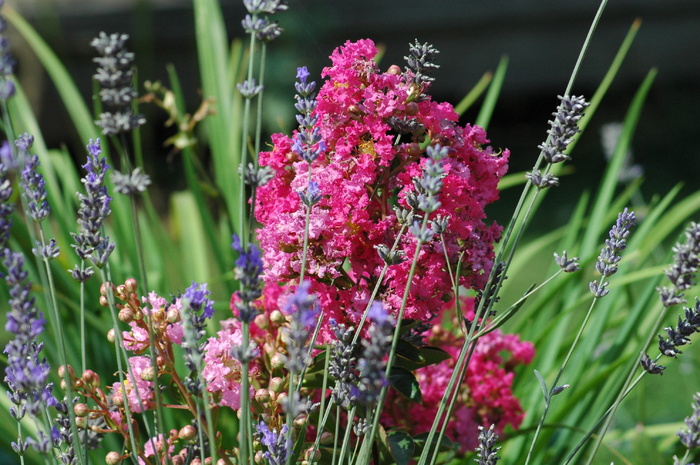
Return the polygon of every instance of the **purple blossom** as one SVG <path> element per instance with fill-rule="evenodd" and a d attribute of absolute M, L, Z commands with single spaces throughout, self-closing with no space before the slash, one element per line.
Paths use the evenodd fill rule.
<path fill-rule="evenodd" d="M 316 297 L 308 292 L 310 285 L 310 281 L 303 281 L 297 288 L 294 294 L 290 296 L 283 308 L 283 313 L 292 316 L 290 324 L 286 330 L 290 340 L 288 348 L 288 356 L 287 367 L 291 373 L 300 373 L 306 366 L 308 362 L 308 354 L 305 346 L 310 336 L 311 328 L 317 323 L 320 313 L 320 308 L 318 303 Z"/>
<path fill-rule="evenodd" d="M 106 109 L 95 123 L 101 128 L 104 135 L 114 135 L 131 131 L 145 123 L 145 118 L 141 115 L 133 113 L 132 102 L 139 96 L 131 83 L 135 74 L 134 61 L 134 54 L 126 49 L 127 34 L 114 34 L 108 35 L 102 31 L 98 37 L 92 40 L 90 44 L 101 56 L 94 59 L 98 66 L 97 71 L 94 77 L 101 87 L 100 97 Z"/>
<path fill-rule="evenodd" d="M 285 465 L 291 452 L 291 448 L 292 444 L 291 439 L 288 434 L 289 430 L 285 423 L 279 431 L 270 429 L 262 420 L 256 427 L 258 435 L 260 439 L 260 443 L 268 449 L 264 455 L 270 465 Z"/>
<path fill-rule="evenodd" d="M 86 194 L 77 193 L 80 204 L 78 212 L 78 219 L 79 233 L 70 233 L 76 243 L 72 246 L 80 259 L 85 260 L 92 259 L 96 266 L 100 267 L 104 265 L 114 248 L 114 244 L 110 242 L 108 237 L 103 235 L 103 227 L 105 219 L 111 214 L 110 204 L 112 199 L 107 194 L 107 189 L 104 184 L 106 173 L 109 167 L 104 157 L 100 158 L 101 150 L 100 139 L 90 140 L 87 146 L 88 155 L 86 164 L 82 167 L 88 172 L 80 181 L 85 185 Z M 72 271 L 73 277 L 83 282 L 91 276 L 89 268 L 80 272 Z"/>
<path fill-rule="evenodd" d="M 10 201 L 13 191 L 12 185 L 7 177 L 7 173 L 9 168 L 8 164 L 12 161 L 10 146 L 7 142 L 3 142 L 0 146 L 0 250 L 4 249 L 10 236 L 10 231 L 12 224 L 11 215 L 14 210 L 14 206 Z"/>
<path fill-rule="evenodd" d="M 384 358 L 391 346 L 394 324 L 394 320 L 387 312 L 382 303 L 374 302 L 368 314 L 374 324 L 369 329 L 369 339 L 362 341 L 363 351 L 357 365 L 359 372 L 359 383 L 354 394 L 359 401 L 367 406 L 378 402 L 382 388 L 388 385 L 386 375 L 386 365 Z"/>
<path fill-rule="evenodd" d="M 16 253 L 4 248 L 2 255 L 4 264 L 7 270 L 5 277 L 9 290 L 10 297 L 9 304 L 10 308 L 7 314 L 6 330 L 15 336 L 8 342 L 4 350 L 7 357 L 4 380 L 8 387 L 8 396 L 11 402 L 10 413 L 19 422 L 27 413 L 34 417 L 40 416 L 45 408 L 58 405 L 52 393 L 53 384 L 48 382 L 50 368 L 46 358 L 40 355 L 44 344 L 37 339 L 43 333 L 46 322 L 42 313 L 37 310 L 34 299 L 30 294 L 31 286 L 27 279 L 28 274 L 24 267 L 24 256 L 20 253 Z M 32 446 L 43 448 L 43 432 L 39 433 L 39 441 L 31 441 Z M 15 443 L 18 450 L 26 447 L 27 443 Z"/>
<path fill-rule="evenodd" d="M 10 43 L 5 34 L 7 27 L 7 23 L 5 17 L 0 14 L 0 100 L 6 101 L 15 94 L 15 87 L 13 81 L 9 78 L 14 72 L 15 61 L 10 51 Z M 2 7 L 4 1 L 0 1 L 0 7 Z"/>
<path fill-rule="evenodd" d="M 24 165 L 20 175 L 22 190 L 27 202 L 26 209 L 27 216 L 36 222 L 40 222 L 47 218 L 50 212 L 50 208 L 46 199 L 47 195 L 44 178 L 38 171 L 40 165 L 39 160 L 37 155 L 30 155 L 29 151 L 33 145 L 34 137 L 26 133 L 18 137 L 15 143 L 20 152 L 18 158 Z"/>
<path fill-rule="evenodd" d="M 616 273 L 618 269 L 618 264 L 621 259 L 620 253 L 625 249 L 628 236 L 629 236 L 631 227 L 635 226 L 635 216 L 634 212 L 628 212 L 626 207 L 624 211 L 619 214 L 616 222 L 609 231 L 609 239 L 606 239 L 604 248 L 602 249 L 595 266 L 597 271 L 602 275 L 600 281 L 594 281 L 590 283 L 590 290 L 598 298 L 603 297 L 609 293 L 607 287 L 609 283 L 604 280 Z"/>
<path fill-rule="evenodd" d="M 238 313 L 239 318 L 246 323 L 250 323 L 254 319 L 258 312 L 257 308 L 252 303 L 261 296 L 262 292 L 260 276 L 263 270 L 262 254 L 259 248 L 254 244 L 249 244 L 244 248 L 238 236 L 234 234 L 232 240 L 232 248 L 239 253 L 236 263 L 235 272 L 235 278 L 241 282 L 241 289 L 235 293 L 238 299 L 235 303 Z"/>

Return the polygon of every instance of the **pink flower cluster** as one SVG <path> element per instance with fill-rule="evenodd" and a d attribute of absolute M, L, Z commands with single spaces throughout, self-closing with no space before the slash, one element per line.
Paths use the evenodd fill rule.
<path fill-rule="evenodd" d="M 478 425 L 488 428 L 492 424 L 496 424 L 496 431 L 500 434 L 507 424 L 516 430 L 525 416 L 519 401 L 511 391 L 515 374 L 513 370 L 519 365 L 530 364 L 535 354 L 533 343 L 520 340 L 519 335 L 502 333 L 499 329 L 480 337 L 467 367 L 466 375 L 457 388 L 458 396 L 446 433 L 451 440 L 458 442 L 462 451 L 474 450 L 478 444 Z M 421 387 L 422 403 L 414 403 L 396 394 L 393 395 L 384 418 L 386 426 L 399 426 L 407 428 L 413 433 L 422 433 L 429 430 L 436 416 L 439 403 L 447 389 L 462 344 L 446 327 L 454 327 L 458 324 L 455 318 L 448 326 L 442 321 L 430 330 L 429 342 L 451 354 L 452 358 L 442 363 L 425 367 L 416 371 L 416 377 Z M 473 303 L 473 299 L 463 301 L 467 307 Z"/>
<path fill-rule="evenodd" d="M 484 130 L 476 126 L 458 124 L 458 116 L 450 104 L 434 102 L 424 93 L 425 87 L 412 82 L 411 73 L 393 65 L 387 72 L 380 72 L 374 61 L 377 50 L 371 39 L 347 43 L 331 54 L 332 66 L 325 68 L 322 74 L 326 79 L 316 97 L 315 126 L 322 136 L 326 149 L 310 166 L 292 148 L 299 135 L 273 134 L 273 150 L 259 154 L 259 163 L 274 169 L 275 177 L 257 191 L 256 219 L 262 224 L 257 236 L 264 254 L 266 286 L 291 281 L 300 275 L 306 214 L 297 192 L 306 191 L 309 177 L 320 186 L 321 200 L 311 210 L 306 272 L 323 310 L 325 322 L 332 318 L 339 322 L 356 324 L 367 307 L 372 290 L 379 284 L 378 298 L 394 316 L 398 313 L 417 241 L 409 233 L 402 234 L 397 245 L 409 260 L 390 266 L 382 282 L 376 283 L 384 264 L 375 246 L 392 247 L 402 229 L 393 206 L 407 207 L 406 195 L 417 190 L 412 181 L 419 176 L 426 160 L 425 147 L 432 143 L 450 147 L 450 155 L 441 162 L 445 172 L 444 185 L 439 195 L 440 208 L 429 217 L 450 217 L 443 244 L 439 239 L 422 246 L 417 271 L 411 283 L 405 318 L 431 321 L 436 310 L 452 298 L 452 286 L 445 255 L 453 271 L 461 255 L 463 268 L 458 284 L 467 288 L 481 288 L 484 284 L 493 262 L 493 242 L 499 239 L 501 227 L 485 223 L 484 207 L 498 198 L 498 182 L 507 170 L 508 150 L 498 153 L 483 145 L 489 143 Z M 326 325 L 320 335 L 320 341 L 332 339 L 331 333 Z"/>

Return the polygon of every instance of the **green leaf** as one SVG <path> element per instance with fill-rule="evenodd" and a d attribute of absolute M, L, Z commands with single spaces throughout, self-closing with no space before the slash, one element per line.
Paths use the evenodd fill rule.
<path fill-rule="evenodd" d="M 393 366 L 389 376 L 389 381 L 394 388 L 402 394 L 415 402 L 420 403 L 422 402 L 422 396 L 419 384 L 412 372 L 404 368 Z"/>
<path fill-rule="evenodd" d="M 415 444 L 411 436 L 405 432 L 397 430 L 392 430 L 387 433 L 387 441 L 392 455 L 395 460 L 396 465 L 407 465 L 413 456 L 415 448 Z"/>
<path fill-rule="evenodd" d="M 549 396 L 549 391 L 547 387 L 546 383 L 543 377 L 539 372 L 538 370 L 534 370 L 534 372 L 540 384 L 544 398 L 545 402 L 545 404 L 549 404 L 550 397 Z"/>
<path fill-rule="evenodd" d="M 427 440 L 429 433 L 427 432 L 413 436 L 413 441 L 417 448 L 416 455 L 422 451 L 426 447 Z M 443 451 L 450 450 L 454 448 L 454 444 L 450 440 L 450 439 L 443 435 L 440 441 L 439 446 L 439 450 Z M 436 445 L 438 435 L 435 435 L 432 440 L 432 446 Z"/>
<path fill-rule="evenodd" d="M 397 344 L 396 351 L 396 355 L 402 357 L 411 361 L 416 362 L 422 365 L 424 361 L 423 357 L 419 348 L 408 342 L 404 340 L 399 340 Z"/>

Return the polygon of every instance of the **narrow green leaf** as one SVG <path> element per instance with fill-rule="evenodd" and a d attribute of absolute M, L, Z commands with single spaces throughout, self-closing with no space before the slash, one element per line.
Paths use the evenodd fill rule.
<path fill-rule="evenodd" d="M 543 377 L 538 370 L 534 370 L 534 372 L 538 380 L 543 394 L 544 400 L 546 405 L 549 405 L 550 399 L 549 391 L 545 381 Z"/>
<path fill-rule="evenodd" d="M 475 121 L 475 124 L 485 129 L 487 129 L 489 123 L 494 111 L 505 77 L 508 65 L 508 56 L 503 56 L 499 62 L 492 81 L 491 82 L 483 104 Z"/>

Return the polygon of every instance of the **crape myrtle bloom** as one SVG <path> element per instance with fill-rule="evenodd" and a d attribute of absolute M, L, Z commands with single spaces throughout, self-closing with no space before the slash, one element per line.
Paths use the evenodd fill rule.
<path fill-rule="evenodd" d="M 609 239 L 606 239 L 605 246 L 601 251 L 595 266 L 596 270 L 601 274 L 600 283 L 596 280 L 592 281 L 589 287 L 594 296 L 598 298 L 603 297 L 610 291 L 606 287 L 610 284 L 604 280 L 616 273 L 618 269 L 618 264 L 621 259 L 620 253 L 626 248 L 626 243 L 629 236 L 631 227 L 635 226 L 635 222 L 636 218 L 634 212 L 629 212 L 626 207 L 624 211 L 619 214 L 616 222 L 609 231 Z"/>
<path fill-rule="evenodd" d="M 458 116 L 450 104 L 435 102 L 429 97 L 416 100 L 416 84 L 395 66 L 382 73 L 373 59 L 378 51 L 371 40 L 346 43 L 331 54 L 332 65 L 323 70 L 322 77 L 326 78 L 313 101 L 315 106 L 309 113 L 299 115 L 305 126 L 289 135 L 273 134 L 273 150 L 259 154 L 259 164 L 274 169 L 274 178 L 257 190 L 255 216 L 262 226 L 257 232 L 265 266 L 265 286 L 298 280 L 304 259 L 305 273 L 325 315 L 318 340 L 322 343 L 334 338 L 329 322 L 332 317 L 337 323 L 357 326 L 375 286 L 381 286 L 377 299 L 383 302 L 390 315 L 397 316 L 405 288 L 410 286 L 404 317 L 428 322 L 444 302 L 451 300 L 452 285 L 445 261 L 446 254 L 453 270 L 462 255 L 462 272 L 458 284 L 469 289 L 483 288 L 493 262 L 493 244 L 500 236 L 501 226 L 485 223 L 484 207 L 498 198 L 498 181 L 507 171 L 508 151 L 497 152 L 490 148 L 484 130 L 473 125 L 458 126 Z M 375 282 L 386 264 L 375 248 L 393 243 L 406 220 L 410 226 L 415 219 L 409 201 L 421 194 L 414 180 L 422 177 L 424 168 L 430 169 L 425 145 L 448 149 L 447 156 L 438 163 L 444 172 L 438 207 L 429 214 L 430 218 L 450 218 L 449 226 L 443 235 L 446 252 L 437 240 L 421 245 L 416 272 L 411 283 L 407 282 L 411 261 L 392 260 L 382 283 Z M 298 192 L 307 192 L 311 167 L 322 196 L 309 214 L 308 253 L 304 257 L 303 250 L 307 211 Z M 395 256 L 413 257 L 418 243 L 415 236 L 403 233 L 395 250 Z M 326 148 L 309 164 L 305 142 L 325 141 Z M 407 119 L 417 121 L 398 134 L 394 122 Z M 300 86 L 310 82 L 302 71 L 298 77 Z M 311 143 L 311 152 L 318 148 Z"/>
<path fill-rule="evenodd" d="M 493 424 L 495 433 L 501 434 L 507 424 L 516 430 L 526 416 L 518 400 L 512 392 L 516 366 L 529 364 L 534 357 L 534 347 L 531 342 L 521 341 L 518 335 L 504 333 L 498 329 L 481 336 L 468 365 L 465 376 L 456 386 L 458 397 L 446 429 L 446 436 L 459 445 L 459 449 L 462 453 L 476 449 L 479 444 L 476 432 L 479 425 L 487 427 Z M 432 423 L 455 367 L 462 341 L 451 329 L 460 326 L 454 311 L 454 302 L 442 306 L 442 312 L 425 333 L 426 343 L 444 350 L 450 354 L 450 358 L 438 364 L 427 366 L 416 371 L 415 375 L 421 389 L 422 403 L 416 403 L 390 390 L 381 420 L 385 428 L 394 427 L 406 428 L 410 434 L 424 433 Z M 462 298 L 461 308 L 466 316 L 473 321 L 475 305 L 473 298 Z M 444 319 L 444 311 L 453 316 L 448 319 Z"/>
<path fill-rule="evenodd" d="M 156 407 L 153 401 L 155 383 L 152 378 L 153 373 L 150 358 L 146 356 L 133 356 L 129 358 L 129 369 L 124 381 L 124 386 L 119 382 L 115 382 L 112 386 L 112 399 L 116 405 L 122 405 L 124 401 L 124 389 L 126 392 L 126 397 L 128 401 L 131 412 L 139 413 Z"/>

